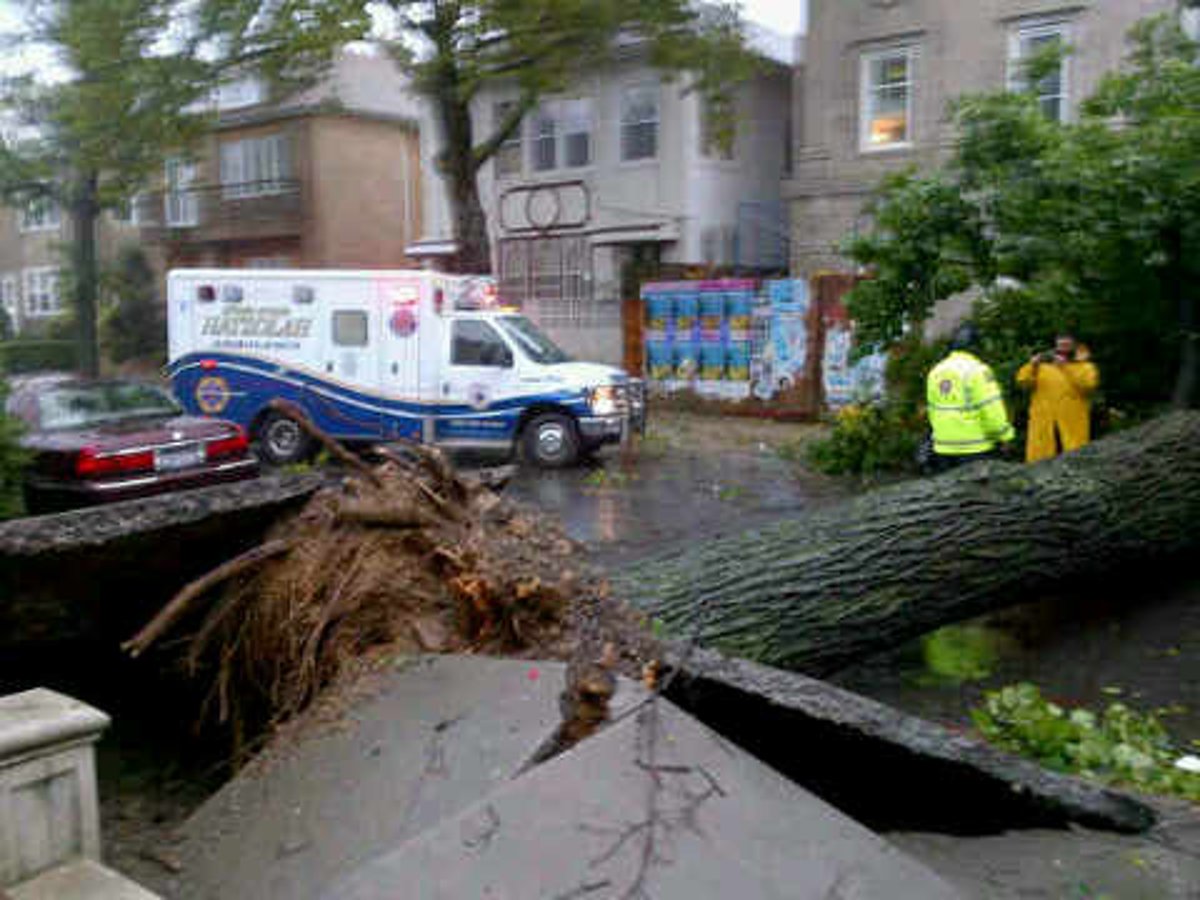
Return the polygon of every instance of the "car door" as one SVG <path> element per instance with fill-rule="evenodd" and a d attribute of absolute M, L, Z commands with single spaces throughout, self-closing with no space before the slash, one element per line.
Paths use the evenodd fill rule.
<path fill-rule="evenodd" d="M 383 408 L 379 380 L 380 345 L 382 338 L 377 305 L 364 303 L 357 295 L 349 294 L 343 297 L 329 296 L 325 299 L 321 346 L 322 382 L 309 388 L 311 407 L 320 425 L 334 435 L 349 438 L 374 438 L 382 435 Z"/>
<path fill-rule="evenodd" d="M 440 441 L 487 444 L 510 441 L 520 411 L 511 401 L 516 381 L 514 352 L 495 325 L 481 318 L 454 318 L 446 332 L 447 348 L 441 382 L 441 411 L 436 435 Z"/>

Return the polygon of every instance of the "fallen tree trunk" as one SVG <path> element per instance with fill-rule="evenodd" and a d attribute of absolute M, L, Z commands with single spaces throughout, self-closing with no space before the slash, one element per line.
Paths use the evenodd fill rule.
<path fill-rule="evenodd" d="M 1200 547 L 1200 413 L 1175 413 L 1035 467 L 995 461 L 877 491 L 808 519 L 790 521 L 664 559 L 639 564 L 614 578 L 615 589 L 679 636 L 692 636 L 727 653 L 819 676 L 941 626 L 1021 602 L 1067 584 L 1137 565 L 1146 565 Z"/>

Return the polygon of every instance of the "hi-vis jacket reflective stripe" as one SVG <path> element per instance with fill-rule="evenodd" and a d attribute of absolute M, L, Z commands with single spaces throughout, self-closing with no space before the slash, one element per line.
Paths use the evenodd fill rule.
<path fill-rule="evenodd" d="M 944 455 L 961 455 L 987 452 L 995 448 L 997 443 L 1011 441 L 1015 437 L 999 386 L 990 368 L 971 353 L 956 350 L 935 366 L 927 376 L 927 405 L 935 452 Z"/>

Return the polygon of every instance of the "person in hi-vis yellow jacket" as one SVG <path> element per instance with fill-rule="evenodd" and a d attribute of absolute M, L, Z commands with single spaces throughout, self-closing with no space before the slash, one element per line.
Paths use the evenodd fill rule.
<path fill-rule="evenodd" d="M 1018 371 L 1016 378 L 1018 385 L 1033 392 L 1030 408 L 1025 461 L 1033 462 L 1054 457 L 1059 453 L 1072 451 L 1087 444 L 1090 439 L 1090 397 L 1099 385 L 1099 374 L 1086 347 L 1077 344 L 1072 336 L 1065 334 L 1057 336 L 1054 351 L 1036 355 Z"/>

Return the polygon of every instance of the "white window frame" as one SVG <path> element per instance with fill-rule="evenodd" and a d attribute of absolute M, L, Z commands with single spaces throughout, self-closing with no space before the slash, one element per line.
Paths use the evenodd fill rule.
<path fill-rule="evenodd" d="M 917 66 L 920 54 L 918 44 L 897 44 L 889 46 L 871 48 L 863 52 L 860 59 L 859 119 L 859 151 L 864 154 L 887 153 L 911 149 L 915 142 L 915 100 L 917 80 Z M 905 60 L 907 80 L 901 84 L 906 89 L 905 104 L 905 140 L 877 145 L 871 142 L 871 126 L 875 118 L 875 94 L 881 89 L 872 83 L 871 72 L 873 64 L 879 61 L 902 56 Z"/>
<path fill-rule="evenodd" d="M 20 280 L 17 274 L 7 273 L 0 277 L 0 303 L 8 315 L 10 325 L 14 334 L 20 331 L 21 313 L 20 307 L 21 303 Z"/>
<path fill-rule="evenodd" d="M 559 157 L 560 132 L 557 111 L 552 101 L 540 105 L 528 119 L 530 132 L 529 138 L 530 170 L 535 173 L 551 172 L 560 168 Z"/>
<path fill-rule="evenodd" d="M 219 149 L 222 196 L 226 201 L 282 194 L 287 190 L 287 182 L 291 177 L 290 146 L 285 132 L 275 132 L 261 136 L 242 138 L 222 143 Z"/>
<path fill-rule="evenodd" d="M 529 119 L 529 168 L 534 173 L 542 174 L 561 170 L 580 171 L 591 167 L 594 162 L 594 104 L 591 97 L 568 97 L 544 101 Z M 587 157 L 581 162 L 570 162 L 571 138 L 586 137 Z"/>
<path fill-rule="evenodd" d="M 25 318 L 31 319 L 50 318 L 62 312 L 63 306 L 59 288 L 59 269 L 54 266 L 30 267 L 22 270 L 24 309 Z"/>
<path fill-rule="evenodd" d="M 561 168 L 572 170 L 581 170 L 591 167 L 595 161 L 595 103 L 591 97 L 580 96 L 565 98 L 559 101 L 558 112 L 560 139 L 560 152 Z M 587 159 L 581 163 L 571 163 L 570 158 L 570 138 L 584 134 L 587 139 Z M 573 105 L 580 107 L 579 117 L 568 115 L 567 108 Z M 583 131 L 576 127 L 580 121 L 584 124 Z"/>
<path fill-rule="evenodd" d="M 1008 41 L 1007 76 L 1008 89 L 1015 92 L 1025 89 L 1021 65 L 1025 62 L 1024 45 L 1026 41 L 1044 37 L 1057 36 L 1063 48 L 1069 46 L 1071 38 L 1070 22 L 1060 18 L 1049 19 L 1040 18 L 1018 22 L 1010 29 Z M 1039 91 L 1036 98 L 1040 106 L 1050 99 L 1057 99 L 1059 103 L 1059 113 L 1057 121 L 1065 123 L 1071 120 L 1071 76 L 1070 55 L 1064 55 L 1060 63 L 1059 82 L 1059 94 L 1043 96 Z"/>
<path fill-rule="evenodd" d="M 183 228 L 194 227 L 199 224 L 199 206 L 197 197 L 192 189 L 197 173 L 196 165 L 182 157 L 174 156 L 164 160 L 164 222 L 168 228 Z"/>
<path fill-rule="evenodd" d="M 1200 7 L 1193 7 L 1191 8 L 1185 8 L 1180 11 L 1180 23 L 1183 30 L 1188 37 L 1193 41 L 1200 41 Z"/>
<path fill-rule="evenodd" d="M 128 226 L 138 226 L 141 222 L 140 207 L 142 194 L 138 193 L 133 195 L 112 211 L 112 218 L 117 224 Z"/>
<path fill-rule="evenodd" d="M 621 89 L 618 143 L 619 143 L 619 158 L 622 163 L 636 164 L 657 161 L 661 150 L 662 91 L 660 82 L 655 81 L 647 82 L 643 81 L 626 85 Z M 626 153 L 625 133 L 627 128 L 649 125 L 654 124 L 654 153 L 643 156 L 630 157 Z M 654 99 L 654 117 L 627 121 L 626 116 L 627 108 L 632 105 L 630 98 L 634 93 L 643 91 L 650 93 Z"/>
<path fill-rule="evenodd" d="M 58 202 L 50 196 L 40 195 L 29 200 L 21 207 L 19 229 L 23 233 L 58 231 L 61 226 L 61 208 Z"/>
<path fill-rule="evenodd" d="M 523 132 L 525 121 L 523 120 L 506 140 L 502 142 L 493 158 L 493 169 L 496 180 L 518 178 L 523 174 L 524 158 L 524 137 Z M 492 128 L 497 129 L 507 115 L 510 109 L 516 106 L 518 101 L 514 99 L 496 101 L 492 107 Z M 516 165 L 506 165 L 510 160 Z"/>

